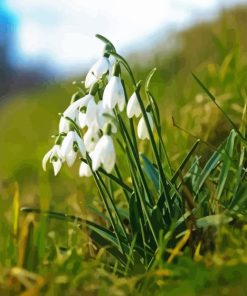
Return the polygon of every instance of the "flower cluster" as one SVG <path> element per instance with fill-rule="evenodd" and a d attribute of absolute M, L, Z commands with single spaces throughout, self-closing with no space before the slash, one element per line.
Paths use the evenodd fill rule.
<path fill-rule="evenodd" d="M 126 101 L 126 97 L 121 78 L 121 74 L 120 63 L 109 54 L 111 46 L 107 44 L 101 57 L 90 69 L 85 79 L 85 84 L 86 94 L 81 97 L 77 95 L 61 116 L 59 124 L 59 132 L 56 138 L 55 145 L 45 154 L 42 164 L 45 171 L 48 160 L 53 166 L 55 176 L 61 169 L 63 163 L 66 162 L 68 166 L 72 166 L 75 162 L 78 155 L 82 160 L 79 170 L 79 175 L 88 177 L 92 175 L 92 171 L 97 171 L 101 166 L 108 174 L 112 171 L 115 165 L 116 159 L 116 154 L 114 146 L 113 137 L 117 130 L 116 112 L 124 112 Z M 135 90 L 127 102 L 127 114 L 128 118 L 137 117 L 141 117 L 138 124 L 137 132 L 139 139 L 148 139 L 149 135 L 141 109 L 136 92 Z M 153 121 L 150 113 L 146 112 L 151 128 L 153 128 Z M 85 160 L 89 158 L 90 162 L 86 163 Z"/>

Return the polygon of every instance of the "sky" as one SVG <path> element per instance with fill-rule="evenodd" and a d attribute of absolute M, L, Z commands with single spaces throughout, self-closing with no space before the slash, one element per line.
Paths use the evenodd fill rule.
<path fill-rule="evenodd" d="M 138 50 L 138 44 L 145 44 L 142 42 L 162 28 L 168 28 L 180 29 L 192 22 L 198 21 L 198 19 L 208 19 L 215 16 L 222 7 L 228 7 L 236 3 L 243 3 L 247 4 L 247 0 L 133 0 L 19 0 L 0 0 L 5 4 L 5 8 L 14 16 L 16 22 L 15 31 L 17 40 L 18 58 L 18 63 L 31 63 L 38 60 L 48 64 L 55 68 L 59 68 L 64 73 L 70 73 L 75 72 L 87 65 L 88 65 L 100 55 L 102 50 L 102 43 L 93 36 L 97 33 L 104 35 L 114 43 L 118 49 L 125 51 L 135 48 Z"/>

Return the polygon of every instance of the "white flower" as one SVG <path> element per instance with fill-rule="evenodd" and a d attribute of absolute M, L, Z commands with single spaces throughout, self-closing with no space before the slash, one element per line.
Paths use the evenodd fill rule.
<path fill-rule="evenodd" d="M 69 131 L 70 122 L 64 117 L 67 117 L 75 121 L 75 120 L 78 121 L 79 111 L 79 109 L 85 106 L 85 108 L 90 101 L 91 100 L 95 98 L 90 94 L 87 94 L 87 95 L 82 98 L 81 98 L 69 105 L 69 106 L 63 113 L 63 117 L 61 117 L 59 124 L 59 133 L 68 133 Z"/>
<path fill-rule="evenodd" d="M 47 152 L 43 158 L 42 163 L 43 170 L 46 171 L 46 165 L 48 160 L 50 160 L 50 163 L 52 163 L 54 171 L 54 175 L 56 176 L 60 170 L 62 165 L 63 159 L 63 157 L 61 153 L 61 148 L 60 146 L 56 144 Z"/>
<path fill-rule="evenodd" d="M 85 86 L 86 88 L 90 88 L 94 83 L 102 77 L 102 75 L 109 71 L 110 64 L 108 58 L 103 56 L 93 65 L 86 76 L 85 81 Z"/>
<path fill-rule="evenodd" d="M 79 150 L 83 157 L 85 157 L 86 153 L 85 147 L 83 142 L 82 140 L 75 131 L 69 131 L 65 138 L 64 139 L 61 146 L 61 154 L 66 161 L 68 165 L 68 166 L 72 166 L 74 163 L 75 162 L 78 150 Z"/>
<path fill-rule="evenodd" d="M 139 138 L 143 140 L 145 139 L 149 139 L 149 136 L 147 127 L 144 119 L 143 116 L 142 116 L 138 124 L 137 130 L 138 136 Z M 153 120 L 151 115 L 150 112 L 146 112 L 151 129 L 153 132 Z"/>
<path fill-rule="evenodd" d="M 136 92 L 134 92 L 130 98 L 127 105 L 127 116 L 130 118 L 134 117 L 132 116 L 139 117 L 141 114 L 141 110 L 140 105 L 137 98 Z"/>
<path fill-rule="evenodd" d="M 84 177 L 88 177 L 92 176 L 92 172 L 88 164 L 87 164 L 83 162 L 82 162 L 79 169 L 79 176 L 81 177 L 86 176 Z"/>
<path fill-rule="evenodd" d="M 98 126 L 97 119 L 98 108 L 97 104 L 96 104 L 94 99 L 93 99 L 88 103 L 87 108 L 85 115 L 85 125 L 89 127 L 93 126 L 97 127 Z"/>
<path fill-rule="evenodd" d="M 104 108 L 106 108 L 113 109 L 117 104 L 120 111 L 123 111 L 125 104 L 125 99 L 124 90 L 120 78 L 116 76 L 112 76 L 104 91 L 103 96 L 103 104 Z"/>
<path fill-rule="evenodd" d="M 99 101 L 98 106 L 97 118 L 98 128 L 102 130 L 107 124 L 110 124 L 111 126 L 111 131 L 112 133 L 116 133 L 117 132 L 117 128 L 115 124 L 114 125 L 114 120 L 115 116 L 113 110 L 105 107 L 103 106 L 103 102 L 101 101 Z"/>
<path fill-rule="evenodd" d="M 83 139 L 84 141 L 85 147 L 87 152 L 89 152 L 93 151 L 99 139 L 98 130 L 97 131 L 94 127 L 90 127 L 84 135 Z"/>
<path fill-rule="evenodd" d="M 98 142 L 94 150 L 90 155 L 90 156 L 92 160 L 92 167 L 95 172 L 101 164 L 108 174 L 109 173 L 113 170 L 115 164 L 116 158 L 116 156 L 113 141 L 110 135 L 103 135 Z"/>
<path fill-rule="evenodd" d="M 80 111 L 78 115 L 78 125 L 81 126 L 79 127 L 83 129 L 86 125 L 86 112 L 82 112 Z"/>

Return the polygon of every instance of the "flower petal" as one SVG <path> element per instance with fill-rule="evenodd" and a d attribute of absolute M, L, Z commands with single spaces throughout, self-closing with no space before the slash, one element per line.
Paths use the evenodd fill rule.
<path fill-rule="evenodd" d="M 90 152 L 90 156 L 92 160 L 92 167 L 93 171 L 99 170 L 98 169 L 100 166 L 101 162 L 100 155 L 99 151 L 94 150 L 91 154 Z"/>
<path fill-rule="evenodd" d="M 103 56 L 91 67 L 87 75 L 86 74 L 85 85 L 86 88 L 90 88 L 99 78 L 109 70 L 110 64 L 108 58 L 107 58 Z"/>
<path fill-rule="evenodd" d="M 83 129 L 86 125 L 86 114 L 81 112 L 79 112 L 78 117 L 78 121 L 80 128 L 82 128 Z"/>
<path fill-rule="evenodd" d="M 59 159 L 55 160 L 57 161 L 52 161 L 52 163 L 54 170 L 54 175 L 56 176 L 60 170 L 62 166 L 62 161 Z"/>
<path fill-rule="evenodd" d="M 42 162 L 42 167 L 45 172 L 46 170 L 46 166 L 47 162 L 49 159 L 52 153 L 53 149 L 53 148 L 49 150 L 44 156 Z"/>
<path fill-rule="evenodd" d="M 137 129 L 138 137 L 143 140 L 145 139 L 149 139 L 149 135 L 147 127 L 145 121 L 143 117 L 141 117 L 140 121 L 139 121 Z M 148 119 L 151 129 L 152 131 L 153 129 L 153 123 L 152 114 L 151 116 L 150 112 L 145 113 L 147 114 Z"/>
<path fill-rule="evenodd" d="M 141 110 L 135 91 L 130 98 L 127 105 L 127 115 L 130 119 L 131 118 L 134 116 L 139 117 L 141 113 Z"/>
<path fill-rule="evenodd" d="M 92 176 L 92 172 L 88 164 L 87 164 L 83 162 L 82 162 L 79 169 L 79 176 L 81 177 L 86 176 L 84 177 L 88 177 Z"/>
<path fill-rule="evenodd" d="M 90 88 L 97 80 L 96 76 L 93 74 L 91 70 L 90 70 L 86 76 L 85 81 L 85 86 L 86 88 Z"/>
<path fill-rule="evenodd" d="M 87 152 L 89 152 L 93 151 L 98 141 L 99 137 L 97 131 L 94 130 L 94 128 L 89 128 L 86 133 L 85 133 L 83 138 L 85 146 Z"/>
<path fill-rule="evenodd" d="M 103 96 L 103 107 L 106 108 L 112 109 L 116 106 L 118 97 L 118 77 L 114 76 L 113 76 L 108 83 L 104 91 Z"/>
<path fill-rule="evenodd" d="M 85 123 L 89 128 L 97 118 L 97 112 L 98 110 L 97 105 L 94 100 L 93 98 L 92 101 L 91 99 L 87 106 L 86 114 Z"/>
<path fill-rule="evenodd" d="M 80 152 L 83 157 L 87 156 L 86 155 L 86 150 L 85 145 L 83 141 L 80 136 L 76 133 L 75 134 L 75 140 L 78 146 Z"/>
<path fill-rule="evenodd" d="M 75 140 L 75 132 L 73 131 L 69 131 L 65 138 L 63 140 L 60 151 L 63 157 L 66 158 L 67 154 L 73 149 L 73 143 Z"/>
<path fill-rule="evenodd" d="M 77 156 L 77 152 L 75 152 L 72 148 L 66 155 L 66 159 L 65 157 L 67 165 L 70 167 L 74 164 L 75 161 Z"/>

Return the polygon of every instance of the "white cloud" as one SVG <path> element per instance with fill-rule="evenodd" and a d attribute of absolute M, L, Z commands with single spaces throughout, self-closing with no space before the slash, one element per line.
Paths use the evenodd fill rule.
<path fill-rule="evenodd" d="M 127 0 L 123 1 L 109 0 L 7 0 L 7 4 L 12 11 L 16 14 L 19 19 L 18 33 L 21 53 L 29 59 L 39 57 L 50 59 L 54 65 L 60 66 L 64 69 L 74 69 L 80 67 L 91 59 L 96 57 L 102 46 L 93 36 L 97 33 L 101 33 L 111 39 L 119 49 L 134 42 L 136 43 L 145 37 L 154 32 L 162 26 L 173 23 L 177 24 L 181 24 L 191 18 L 196 11 L 205 11 L 224 1 L 220 0 L 145 0 Z M 230 0 L 224 2 L 231 2 Z"/>

